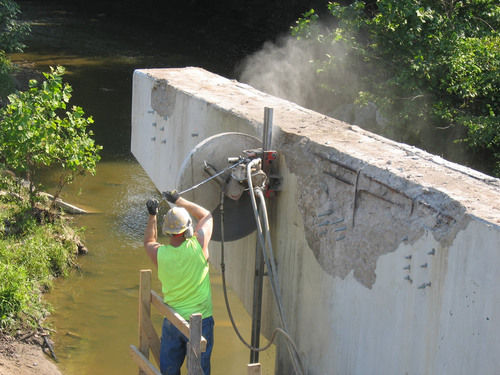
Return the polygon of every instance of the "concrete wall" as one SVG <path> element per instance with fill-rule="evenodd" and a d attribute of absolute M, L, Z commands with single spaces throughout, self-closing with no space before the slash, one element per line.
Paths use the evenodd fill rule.
<path fill-rule="evenodd" d="M 261 137 L 264 107 L 274 107 L 273 149 L 279 150 L 283 189 L 270 206 L 271 226 L 283 301 L 290 331 L 298 346 L 308 374 L 498 374 L 500 370 L 500 234 L 500 181 L 409 146 L 396 143 L 283 100 L 264 94 L 244 84 L 228 80 L 197 68 L 175 69 L 141 70 L 134 73 L 132 120 L 132 152 L 160 191 L 173 188 L 181 163 L 197 143 L 212 135 L 228 131 L 238 131 Z M 251 308 L 255 235 L 228 245 L 226 260 L 229 283 L 247 307 Z M 275 307 L 267 283 L 264 298 L 264 332 L 269 334 L 277 323 Z M 278 345 L 277 374 L 292 373 L 286 350 Z M 214 265 L 219 265 L 219 252 L 216 243 L 210 254 Z"/>

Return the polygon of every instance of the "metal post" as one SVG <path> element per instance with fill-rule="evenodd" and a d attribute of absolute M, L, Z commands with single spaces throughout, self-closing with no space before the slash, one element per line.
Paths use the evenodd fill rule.
<path fill-rule="evenodd" d="M 261 313 L 262 303 L 263 277 L 264 275 L 264 261 L 261 249 L 258 240 L 256 245 L 255 260 L 254 290 L 253 297 L 252 319 L 251 338 L 251 346 L 257 348 L 260 344 Z M 251 350 L 250 353 L 250 363 L 259 363 L 259 352 Z"/>
<path fill-rule="evenodd" d="M 264 112 L 264 116 L 263 137 L 263 152 L 271 149 L 271 145 L 273 120 L 273 109 L 271 108 L 265 107 Z"/>
<path fill-rule="evenodd" d="M 262 295 L 264 271 L 264 260 L 259 242 L 257 241 L 256 246 L 255 259 L 254 290 L 253 297 L 252 318 L 251 341 L 251 347 L 259 348 L 260 342 L 261 314 L 262 306 Z M 273 118 L 273 109 L 265 106 L 264 113 L 263 140 L 262 146 L 263 152 L 268 151 L 271 147 L 272 128 Z M 250 363 L 259 363 L 259 352 L 251 350 L 250 353 Z"/>

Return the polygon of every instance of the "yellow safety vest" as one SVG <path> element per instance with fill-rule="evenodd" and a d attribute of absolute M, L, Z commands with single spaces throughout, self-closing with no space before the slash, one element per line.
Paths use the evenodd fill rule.
<path fill-rule="evenodd" d="M 195 236 L 193 236 L 182 243 L 178 248 L 170 245 L 163 245 L 158 248 L 157 256 L 158 270 L 158 277 L 161 282 L 164 301 L 185 319 L 188 320 L 193 313 L 201 313 L 203 319 L 212 316 L 212 303 L 209 270 L 209 265 L 203 254 L 202 247 Z"/>

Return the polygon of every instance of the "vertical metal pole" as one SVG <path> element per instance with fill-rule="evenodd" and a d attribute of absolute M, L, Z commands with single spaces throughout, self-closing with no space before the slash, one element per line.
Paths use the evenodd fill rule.
<path fill-rule="evenodd" d="M 255 260 L 254 290 L 253 297 L 252 318 L 251 339 L 251 346 L 257 348 L 260 344 L 261 313 L 262 307 L 262 293 L 263 287 L 264 265 L 264 261 L 261 249 L 258 240 L 256 245 Z M 259 352 L 251 350 L 250 353 L 250 363 L 259 363 Z"/>
<path fill-rule="evenodd" d="M 262 253 L 263 249 L 261 249 L 258 240 L 256 246 L 255 259 L 254 290 L 253 297 L 252 318 L 251 341 L 252 347 L 259 347 L 260 343 L 261 313 L 262 307 L 262 295 L 264 271 L 264 259 Z M 272 127 L 273 117 L 273 109 L 265 106 L 264 113 L 263 140 L 262 147 L 263 153 L 271 148 Z M 259 363 L 259 352 L 250 350 L 250 363 Z"/>
<path fill-rule="evenodd" d="M 263 151 L 267 151 L 271 149 L 272 130 L 273 122 L 273 109 L 268 107 L 265 107 L 264 112 L 264 116 L 263 137 Z"/>

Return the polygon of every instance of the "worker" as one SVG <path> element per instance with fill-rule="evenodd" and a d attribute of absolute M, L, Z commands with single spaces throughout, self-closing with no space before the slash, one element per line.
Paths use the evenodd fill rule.
<path fill-rule="evenodd" d="M 187 321 L 193 313 L 202 313 L 202 334 L 207 341 L 206 351 L 201 353 L 201 365 L 205 375 L 210 375 L 210 360 L 213 344 L 213 333 L 214 321 L 212 315 L 212 302 L 208 263 L 209 253 L 208 246 L 212 235 L 213 225 L 213 219 L 211 213 L 204 208 L 182 197 L 175 190 L 162 194 L 168 201 L 176 205 L 167 212 L 163 219 L 162 231 L 168 238 L 168 244 L 163 245 L 158 242 L 157 235 L 157 217 L 159 202 L 155 199 L 150 199 L 146 204 L 149 216 L 144 236 L 144 246 L 147 254 L 157 267 L 158 277 L 161 282 L 164 301 Z M 188 339 L 173 325 L 165 317 L 163 321 L 160 354 L 160 370 L 163 375 L 178 375 L 185 358 Z M 198 221 L 194 230 L 192 216 Z"/>

